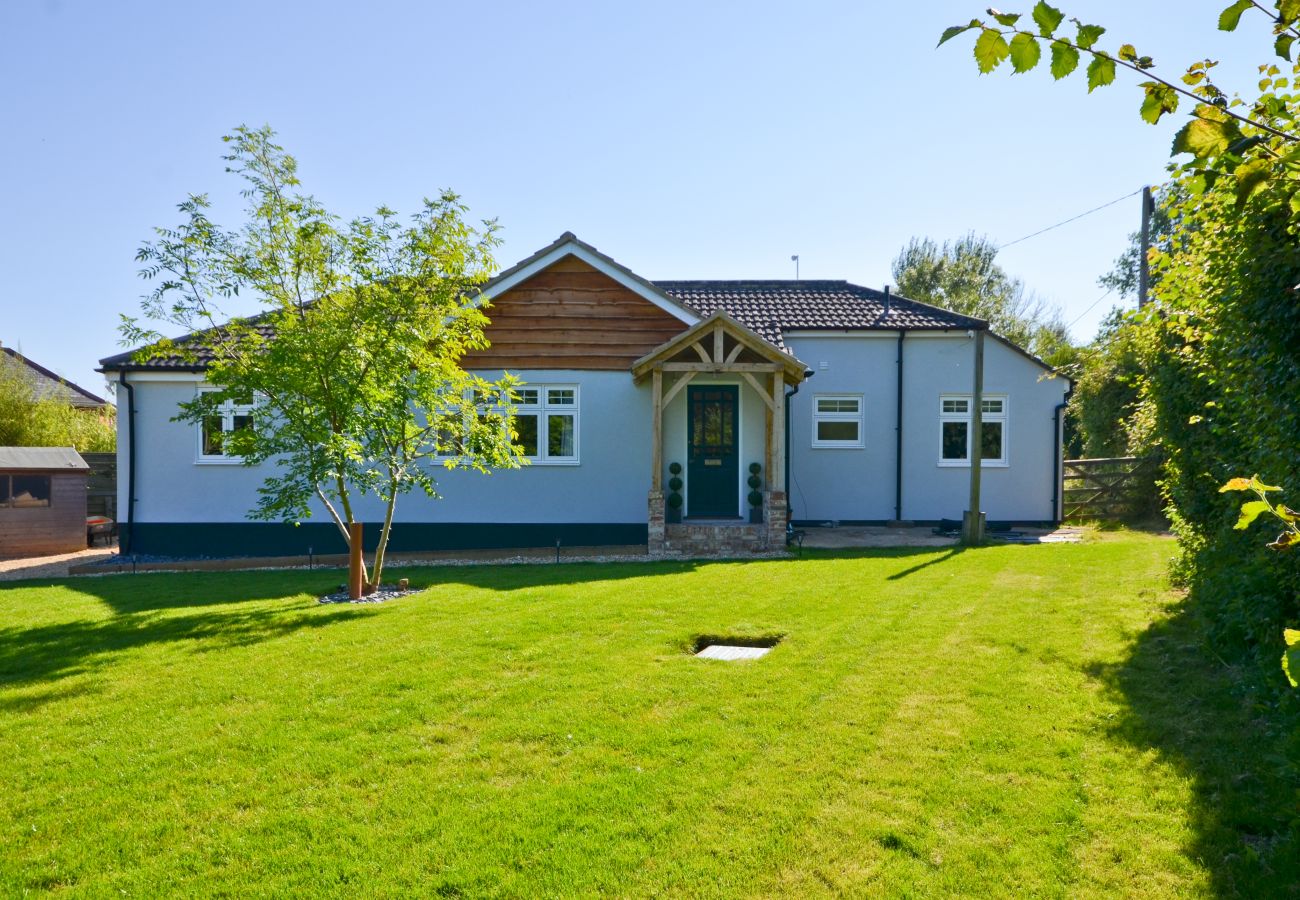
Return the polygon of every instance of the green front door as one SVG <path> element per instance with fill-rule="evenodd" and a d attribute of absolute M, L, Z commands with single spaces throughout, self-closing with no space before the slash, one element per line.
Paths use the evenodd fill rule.
<path fill-rule="evenodd" d="M 734 518 L 739 516 L 739 466 L 737 450 L 737 418 L 738 386 L 688 386 L 688 416 L 687 514 L 691 517 L 723 517 Z"/>

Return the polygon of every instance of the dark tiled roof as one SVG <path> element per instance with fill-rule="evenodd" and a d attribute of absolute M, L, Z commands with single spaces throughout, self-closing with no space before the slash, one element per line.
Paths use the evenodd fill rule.
<path fill-rule="evenodd" d="M 78 408 L 89 409 L 96 409 L 108 406 L 107 401 L 74 383 L 62 378 L 53 372 L 27 359 L 13 349 L 6 347 L 0 347 L 0 352 L 8 356 L 9 361 L 0 356 L 0 363 L 23 365 L 31 379 L 33 392 L 38 399 L 54 399 Z"/>
<path fill-rule="evenodd" d="M 783 333 L 797 330 L 896 329 L 929 330 L 986 328 L 984 321 L 894 295 L 890 297 L 887 313 L 885 293 L 840 280 L 799 280 L 711 281 L 655 281 L 656 287 L 705 316 L 720 308 L 767 340 L 784 349 Z"/>
<path fill-rule="evenodd" d="M 198 339 L 202 333 L 195 332 L 172 340 L 175 351 L 154 357 L 144 362 L 139 362 L 134 357 L 136 350 L 129 351 L 100 360 L 100 370 L 107 371 L 168 370 L 175 371 L 203 371 L 214 357 L 211 349 Z M 269 324 L 259 324 L 256 317 L 247 322 L 264 337 L 269 339 L 275 332 Z"/>

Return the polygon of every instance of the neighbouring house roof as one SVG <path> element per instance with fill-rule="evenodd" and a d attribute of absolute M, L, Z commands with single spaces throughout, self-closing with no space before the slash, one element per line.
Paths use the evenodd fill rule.
<path fill-rule="evenodd" d="M 49 447 L 0 447 L 0 470 L 11 471 L 89 471 L 89 466 L 73 448 Z"/>
<path fill-rule="evenodd" d="M 987 328 L 985 321 L 894 295 L 888 297 L 888 311 L 885 293 L 840 280 L 734 280 L 655 281 L 655 285 L 706 316 L 721 308 L 734 318 L 779 348 L 785 349 L 784 332 L 804 330 L 930 330 Z"/>
<path fill-rule="evenodd" d="M 0 362 L 7 362 L 23 366 L 31 379 L 34 393 L 39 400 L 52 399 L 67 403 L 78 408 L 95 409 L 109 406 L 106 400 L 67 380 L 28 359 L 10 347 L 0 347 L 0 352 L 7 356 L 8 360 L 0 356 Z"/>

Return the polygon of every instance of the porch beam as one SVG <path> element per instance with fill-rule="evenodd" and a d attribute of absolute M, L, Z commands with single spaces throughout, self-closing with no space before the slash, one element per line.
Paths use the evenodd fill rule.
<path fill-rule="evenodd" d="M 704 346 L 701 342 L 697 341 L 692 344 L 693 347 L 699 355 L 701 359 L 704 363 L 711 363 L 713 360 Z"/>
<path fill-rule="evenodd" d="M 744 363 L 684 362 L 670 362 L 662 364 L 662 372 L 725 372 L 780 373 L 785 367 L 779 363 Z"/>
<path fill-rule="evenodd" d="M 770 490 L 772 485 L 773 433 L 774 417 L 774 400 L 766 403 L 765 416 L 765 436 L 764 479 Z M 767 401 L 769 392 L 766 386 L 776 379 L 777 375 L 773 375 L 765 379 L 765 389 L 761 393 Z"/>
<path fill-rule="evenodd" d="M 652 492 L 662 492 L 662 371 L 656 368 L 652 374 Z"/>
<path fill-rule="evenodd" d="M 661 407 L 661 411 L 669 406 L 674 398 L 678 395 L 695 376 L 695 372 L 688 372 L 681 375 L 663 396 Z"/>
<path fill-rule="evenodd" d="M 724 355 L 723 351 L 724 341 L 724 330 L 721 324 L 717 324 L 713 331 L 713 361 L 720 363 L 724 363 Z"/>
<path fill-rule="evenodd" d="M 751 372 L 741 372 L 742 377 L 751 385 L 754 390 L 764 402 L 767 407 L 770 414 L 774 409 L 774 401 L 765 388 Z"/>
<path fill-rule="evenodd" d="M 724 361 L 727 364 L 733 364 L 740 354 L 745 348 L 745 344 L 738 340 L 731 350 L 727 355 Z"/>

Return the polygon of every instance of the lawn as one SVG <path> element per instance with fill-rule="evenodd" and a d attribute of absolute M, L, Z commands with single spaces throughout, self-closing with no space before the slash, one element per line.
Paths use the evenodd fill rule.
<path fill-rule="evenodd" d="M 423 593 L 385 604 L 319 606 L 313 596 L 338 586 L 338 571 L 124 576 L 0 585 L 0 893 L 57 888 L 92 895 L 182 893 L 494 896 L 629 895 L 1031 894 L 1051 896 L 1285 893 L 1296 888 L 1296 846 L 1281 833 L 1296 801 L 1294 771 L 1277 734 L 1232 688 L 1232 671 L 1201 649 L 1193 620 L 1162 578 L 1173 544 L 1145 534 L 1118 534 L 1077 545 L 812 553 L 799 560 L 408 569 Z M 740 662 L 698 661 L 688 651 L 698 634 L 784 635 L 765 659 Z"/>

